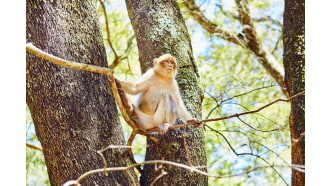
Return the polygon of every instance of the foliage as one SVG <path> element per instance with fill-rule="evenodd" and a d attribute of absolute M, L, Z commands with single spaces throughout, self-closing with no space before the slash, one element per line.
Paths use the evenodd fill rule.
<path fill-rule="evenodd" d="M 42 152 L 33 149 L 27 148 L 26 149 L 26 185 L 50 185 L 48 178 L 47 170 Z M 30 143 L 39 147 L 40 147 L 40 144 L 35 133 L 35 131 L 33 123 L 30 112 L 27 106 L 26 107 L 26 141 Z"/>
<path fill-rule="evenodd" d="M 208 170 L 210 174 L 222 175 L 235 174 L 258 167 L 269 166 L 274 166 L 274 168 L 262 169 L 246 174 L 229 178 L 219 179 L 209 178 L 209 185 L 285 185 L 285 181 L 290 184 L 291 169 L 287 167 L 275 167 L 290 164 L 290 137 L 288 125 L 289 111 L 289 103 L 278 103 L 260 112 L 242 117 L 243 121 L 257 129 L 265 131 L 280 128 L 280 131 L 268 132 L 256 131 L 236 118 L 214 122 L 207 123 L 205 127 L 208 164 Z M 183 5 L 179 3 L 191 37 L 195 58 L 200 76 L 200 83 L 204 91 L 203 110 L 203 118 L 217 118 L 232 114 L 244 112 L 256 109 L 276 99 L 285 97 L 278 85 L 250 52 L 239 46 L 235 45 L 208 33 L 190 17 Z M 111 35 L 111 41 L 120 56 L 127 49 L 127 41 L 134 33 L 129 21 L 124 1 L 107 0 L 105 2 Z M 229 30 L 241 30 L 237 26 L 239 21 L 234 17 L 238 15 L 234 1 L 222 0 L 218 3 L 212 0 L 196 2 L 201 8 L 206 16 L 215 23 Z M 282 27 L 267 20 L 254 22 L 260 40 L 273 54 L 278 62 L 282 65 L 283 46 L 281 37 Z M 127 59 L 119 63 L 115 70 L 115 76 L 119 79 L 130 81 L 136 80 L 140 75 L 140 68 L 138 58 L 138 52 L 135 39 Z M 49 183 L 45 180 L 47 173 L 41 153 L 27 148 L 27 184 L 32 184 L 35 176 L 38 184 Z M 283 12 L 283 2 L 278 0 L 266 1 L 255 1 L 249 1 L 253 19 L 268 16 L 277 21 L 282 20 Z M 146 147 L 146 141 L 144 137 L 138 135 L 134 140 L 133 149 L 137 162 L 143 161 Z M 105 24 L 102 7 L 98 4 L 98 8 L 108 59 L 110 66 L 115 58 L 107 42 Z M 32 131 L 31 118 L 27 109 L 27 141 L 35 142 L 37 140 Z M 122 121 L 126 140 L 131 132 L 131 128 Z M 134 97 L 129 97 L 134 101 Z"/>

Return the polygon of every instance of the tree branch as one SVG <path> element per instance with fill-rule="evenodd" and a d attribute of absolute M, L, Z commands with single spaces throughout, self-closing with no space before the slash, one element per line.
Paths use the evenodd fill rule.
<path fill-rule="evenodd" d="M 116 50 L 113 45 L 110 38 L 110 33 L 108 21 L 106 10 L 105 6 L 102 0 L 99 0 L 100 3 L 102 7 L 104 15 L 106 26 L 107 37 L 106 41 L 107 40 L 110 47 L 114 54 L 116 60 L 117 58 L 118 60 L 118 55 Z"/>
<path fill-rule="evenodd" d="M 88 64 L 72 62 L 52 55 L 45 52 L 36 47 L 31 43 L 27 43 L 26 45 L 26 49 L 28 53 L 29 52 L 41 58 L 53 63 L 69 68 L 94 72 L 107 75 L 108 76 L 112 76 L 114 72 L 112 69 L 106 68 Z"/>
<path fill-rule="evenodd" d="M 194 0 L 186 0 L 182 2 L 184 3 L 184 5 L 188 8 L 189 12 L 196 21 L 206 30 L 211 33 L 215 34 L 219 37 L 227 40 L 231 42 L 239 45 L 245 48 L 244 40 L 240 40 L 240 38 L 236 35 L 238 34 L 234 34 L 229 31 L 223 29 L 219 26 L 213 23 L 206 18 L 202 13 L 199 7 L 195 4 Z"/>
<path fill-rule="evenodd" d="M 235 0 L 238 7 L 239 15 L 239 19 L 243 28 L 244 33 L 246 37 L 245 39 L 238 37 L 238 34 L 234 34 L 228 31 L 223 30 L 217 25 L 207 19 L 202 13 L 199 7 L 195 4 L 194 0 L 187 0 L 183 2 L 186 7 L 190 10 L 189 12 L 192 16 L 203 28 L 209 32 L 214 34 L 221 38 L 225 39 L 228 41 L 239 45 L 251 52 L 255 55 L 259 62 L 268 72 L 282 88 L 284 95 L 288 97 L 289 95 L 286 89 L 284 81 L 284 71 L 278 62 L 272 54 L 264 48 L 261 42 L 257 37 L 256 33 L 246 0 Z"/>
<path fill-rule="evenodd" d="M 135 38 L 135 35 L 131 36 L 128 41 L 127 43 L 127 47 L 124 53 L 124 54 L 119 56 L 117 51 L 113 45 L 110 38 L 110 33 L 108 21 L 108 17 L 107 15 L 105 6 L 103 1 L 101 0 L 99 0 L 100 3 L 102 7 L 104 15 L 106 25 L 107 39 L 106 39 L 111 49 L 114 54 L 115 58 L 112 63 L 109 67 L 110 69 L 114 69 L 119 63 L 121 61 L 125 59 L 127 59 L 129 51 L 130 51 L 133 39 Z"/>
<path fill-rule="evenodd" d="M 268 166 L 256 167 L 252 169 L 235 174 L 223 175 L 220 176 L 216 175 L 212 175 L 198 169 L 194 167 L 192 167 L 179 163 L 163 160 L 152 160 L 150 161 L 146 161 L 141 163 L 133 164 L 129 166 L 125 167 L 117 167 L 107 168 L 106 171 L 109 172 L 122 171 L 126 171 L 137 166 L 140 166 L 146 164 L 164 164 L 174 166 L 185 169 L 192 171 L 190 172 L 195 172 L 200 174 L 206 176 L 212 177 L 220 179 L 223 178 L 227 178 L 239 176 L 247 174 L 255 171 L 264 169 L 268 168 L 281 167 L 289 167 L 300 171 L 304 171 L 304 166 L 302 165 L 284 165 Z M 104 169 L 97 169 L 86 172 L 82 175 L 76 180 L 71 180 L 66 182 L 63 186 L 75 185 L 79 185 L 82 180 L 91 175 L 104 172 Z"/>
<path fill-rule="evenodd" d="M 280 26 L 282 29 L 283 25 L 280 21 L 274 19 L 269 16 L 264 15 L 258 18 L 252 18 L 253 21 L 257 22 L 261 22 L 268 21 L 272 23 L 273 24 Z M 227 11 L 224 10 L 222 5 L 220 4 L 222 3 L 216 3 L 216 5 L 218 5 L 220 10 L 222 11 L 224 15 L 232 17 L 238 20 L 239 20 L 239 16 L 236 15 L 231 12 Z"/>
<path fill-rule="evenodd" d="M 41 152 L 43 152 L 43 149 L 34 145 L 30 143 L 26 142 L 26 146 L 32 149 L 37 150 Z"/>
<path fill-rule="evenodd" d="M 278 99 L 259 108 L 255 110 L 250 111 L 237 114 L 235 114 L 223 117 L 210 119 L 201 120 L 196 123 L 197 122 L 194 122 L 178 125 L 170 127 L 168 128 L 171 129 L 180 128 L 192 125 L 199 125 L 203 123 L 215 121 L 218 121 L 233 118 L 241 116 L 259 112 L 260 111 L 278 102 L 288 102 L 297 97 L 305 94 L 305 91 L 290 97 L 286 99 Z M 159 129 L 158 128 L 154 128 L 144 132 L 143 132 L 139 134 L 145 135 L 150 134 L 150 133 L 159 131 Z M 280 130 L 278 129 L 274 129 L 274 131 L 276 130 Z M 257 129 L 260 131 L 263 131 L 261 130 Z M 254 129 L 256 128 L 251 127 Z M 267 132 L 269 132 L 268 130 Z"/>

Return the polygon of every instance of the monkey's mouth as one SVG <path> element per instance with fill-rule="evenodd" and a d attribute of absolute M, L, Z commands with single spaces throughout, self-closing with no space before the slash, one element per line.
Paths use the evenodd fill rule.
<path fill-rule="evenodd" d="M 171 67 L 166 67 L 166 70 L 171 71 L 173 71 L 173 68 Z"/>

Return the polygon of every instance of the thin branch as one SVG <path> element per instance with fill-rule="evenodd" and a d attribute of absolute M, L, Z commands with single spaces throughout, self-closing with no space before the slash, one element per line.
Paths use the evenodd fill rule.
<path fill-rule="evenodd" d="M 238 97 L 243 96 L 258 90 L 271 87 L 274 87 L 274 85 L 268 85 L 270 86 L 265 86 L 250 90 L 251 91 L 244 92 L 244 93 L 233 96 L 224 100 L 221 100 L 220 104 L 219 102 L 218 104 L 218 99 L 212 96 L 207 92 L 206 92 L 217 104 L 216 106 L 211 109 L 209 113 L 205 118 L 208 119 L 214 110 L 221 106 L 223 103 Z"/>
<path fill-rule="evenodd" d="M 106 25 L 107 39 L 106 39 L 111 49 L 114 54 L 115 59 L 114 59 L 112 63 L 109 67 L 110 69 L 114 69 L 119 63 L 121 61 L 125 59 L 127 59 L 129 51 L 130 51 L 132 44 L 132 42 L 135 37 L 135 35 L 131 36 L 128 41 L 127 43 L 127 47 L 124 53 L 125 54 L 123 54 L 119 56 L 117 51 L 113 45 L 111 41 L 110 34 L 108 19 L 107 12 L 106 14 L 106 9 L 103 1 L 101 0 L 99 0 L 100 3 L 102 7 L 104 15 Z"/>
<path fill-rule="evenodd" d="M 106 171 L 109 172 L 122 171 L 126 171 L 137 166 L 140 166 L 144 164 L 164 164 L 174 166 L 185 169 L 192 171 L 190 172 L 195 172 L 200 174 L 206 176 L 212 177 L 220 179 L 223 178 L 227 178 L 239 176 L 250 173 L 255 171 L 264 169 L 268 168 L 281 167 L 289 167 L 295 169 L 299 171 L 303 171 L 304 167 L 303 165 L 290 165 L 292 166 L 285 165 L 267 166 L 257 167 L 240 173 L 227 175 L 217 176 L 219 175 L 212 175 L 198 169 L 194 167 L 192 167 L 179 163 L 163 160 L 152 160 L 150 161 L 146 161 L 141 163 L 130 165 L 126 167 L 115 167 L 107 168 Z M 82 180 L 91 175 L 98 173 L 102 173 L 105 169 L 97 169 L 86 172 L 82 175 L 76 180 L 70 180 L 63 185 L 68 186 L 74 184 L 79 185 Z"/>
<path fill-rule="evenodd" d="M 274 19 L 269 16 L 264 15 L 259 18 L 252 18 L 253 21 L 257 22 L 261 22 L 268 21 L 272 23 L 273 24 L 280 26 L 282 29 L 283 25 L 280 21 Z M 220 3 L 216 3 L 216 5 L 218 5 L 221 11 L 225 16 L 229 17 L 229 16 L 234 18 L 238 20 L 239 20 L 239 16 L 234 14 L 234 13 L 227 11 L 224 10 L 222 4 Z"/>
<path fill-rule="evenodd" d="M 268 132 L 279 131 L 284 128 L 278 128 L 270 130 L 265 130 L 257 129 L 247 123 L 238 116 L 237 118 L 243 123 L 253 129 L 257 131 L 264 132 Z"/>
<path fill-rule="evenodd" d="M 239 34 L 234 34 L 229 31 L 222 29 L 221 28 L 221 27 L 213 23 L 206 18 L 202 13 L 199 7 L 195 4 L 194 0 L 186 0 L 182 3 L 188 8 L 189 12 L 198 23 L 203 26 L 204 29 L 211 33 L 216 34 L 220 37 L 234 43 L 239 45 L 243 47 L 244 49 L 245 45 L 243 40 L 241 40 L 237 35 Z"/>
<path fill-rule="evenodd" d="M 216 121 L 228 119 L 241 116 L 249 114 L 256 113 L 274 104 L 278 102 L 288 102 L 297 97 L 305 94 L 305 91 L 304 91 L 300 93 L 290 97 L 286 99 L 278 99 L 259 108 L 255 110 L 251 111 L 245 112 L 238 114 L 231 115 L 224 117 L 212 119 L 201 120 L 200 122 L 203 123 L 205 122 Z"/>
<path fill-rule="evenodd" d="M 109 68 L 114 69 L 119 63 L 121 61 L 128 58 L 128 55 L 132 45 L 133 41 L 133 40 L 135 37 L 135 35 L 134 35 L 130 37 L 127 43 L 127 47 L 123 55 L 119 56 L 120 57 L 115 58 L 111 65 L 110 64 Z"/>
<path fill-rule="evenodd" d="M 109 149 L 116 149 L 116 148 L 120 149 L 125 148 L 125 149 L 129 149 L 133 148 L 131 146 L 127 146 L 121 145 L 120 146 L 116 145 L 109 145 L 109 146 L 103 149 L 97 151 L 97 152 L 101 157 L 103 161 L 104 165 L 104 172 L 107 177 L 108 175 L 106 170 L 107 166 L 107 163 L 105 158 L 103 154 L 103 152 Z"/>
<path fill-rule="evenodd" d="M 273 49 L 271 53 L 273 54 L 271 55 L 275 55 L 275 52 L 278 48 L 280 42 L 283 41 L 283 32 L 280 37 L 278 39 L 276 43 L 274 48 Z"/>
<path fill-rule="evenodd" d="M 251 152 L 249 153 L 237 153 L 235 149 L 232 146 L 228 140 L 223 134 L 216 130 L 212 128 L 207 125 L 206 126 L 206 127 L 213 131 L 214 132 L 215 132 L 223 137 L 226 142 L 234 154 L 238 156 L 243 156 L 245 155 L 254 156 L 260 159 L 266 163 L 270 167 L 274 170 L 277 175 L 278 173 L 278 175 L 287 186 L 288 184 L 282 176 L 275 168 L 274 166 L 270 164 L 267 160 L 258 155 Z"/>
<path fill-rule="evenodd" d="M 255 55 L 259 62 L 268 72 L 276 81 L 282 88 L 284 95 L 288 97 L 288 93 L 284 81 L 284 71 L 283 69 L 273 55 L 263 47 L 262 42 L 258 39 L 257 35 L 249 10 L 246 0 L 235 0 L 238 7 L 239 15 L 239 19 L 243 28 L 244 33 L 246 37 L 238 37 L 240 34 L 230 32 L 224 30 L 219 26 L 207 19 L 202 13 L 199 7 L 196 5 L 194 0 L 186 0 L 182 3 L 188 8 L 189 12 L 196 21 L 206 30 L 210 33 L 212 33 L 217 36 L 225 39 L 230 42 L 240 45 L 248 51 Z"/>
<path fill-rule="evenodd" d="M 241 116 L 259 112 L 264 109 L 278 102 L 288 102 L 297 97 L 305 94 L 305 91 L 290 97 L 286 99 L 278 99 L 259 108 L 255 110 L 250 111 L 237 114 L 235 114 L 223 117 L 210 119 L 201 120 L 197 122 L 194 122 L 183 124 L 170 127 L 168 128 L 171 129 L 180 128 L 192 125 L 199 125 L 203 123 L 209 122 L 216 121 L 224 120 Z M 145 135 L 150 134 L 150 133 L 159 131 L 159 129 L 158 128 L 154 128 L 144 132 L 143 132 L 139 134 Z"/>
<path fill-rule="evenodd" d="M 117 58 L 118 60 L 118 55 L 116 50 L 113 45 L 110 38 L 110 33 L 108 21 L 106 10 L 105 6 L 102 0 L 99 0 L 100 3 L 102 7 L 104 15 L 106 25 L 107 39 L 109 45 L 114 54 L 116 60 Z"/>
<path fill-rule="evenodd" d="M 162 168 L 161 172 L 162 171 L 160 175 L 156 177 L 150 185 L 151 186 L 152 186 L 162 177 L 168 174 L 169 173 L 165 172 Z"/>
<path fill-rule="evenodd" d="M 34 145 L 30 143 L 26 142 L 26 146 L 32 149 L 37 150 L 41 152 L 43 152 L 43 149 Z"/>
<path fill-rule="evenodd" d="M 112 76 L 114 72 L 112 69 L 102 67 L 88 64 L 74 62 L 66 60 L 63 59 L 52 55 L 45 52 L 36 47 L 31 43 L 27 43 L 26 45 L 26 49 L 28 53 L 29 52 L 33 54 L 50 62 L 69 68 L 94 72 L 98 73 Z"/>

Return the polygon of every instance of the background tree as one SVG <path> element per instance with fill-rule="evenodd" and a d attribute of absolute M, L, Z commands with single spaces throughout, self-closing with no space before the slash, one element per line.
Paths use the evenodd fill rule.
<path fill-rule="evenodd" d="M 195 4 L 199 7 L 201 15 L 219 28 L 228 32 L 212 33 L 208 31 L 191 16 L 192 11 L 185 6 L 184 2 L 178 1 L 181 12 L 190 36 L 196 66 L 200 74 L 199 82 L 204 92 L 204 99 L 202 105 L 203 118 L 215 118 L 253 110 L 284 96 L 282 87 L 261 63 L 262 59 L 246 45 L 237 44 L 227 39 L 223 33 L 228 33 L 246 41 L 247 35 L 244 30 L 250 28 L 243 25 L 249 22 L 241 23 L 238 6 L 235 1 L 196 0 Z M 289 185 L 291 180 L 291 142 L 289 124 L 290 104 L 280 102 L 257 113 L 236 118 L 206 123 L 205 128 L 205 133 L 207 157 L 207 168 L 209 174 L 222 176 L 221 179 L 209 177 L 208 181 L 210 185 L 238 185 L 242 184 Z M 109 38 L 107 32 L 103 8 L 99 4 L 98 8 L 104 39 L 109 65 L 115 68 L 115 77 L 123 80 L 134 81 L 141 75 L 141 71 L 149 66 L 151 61 L 141 61 L 147 65 L 140 68 L 139 51 L 136 41 L 133 36 L 134 32 L 130 22 L 124 1 L 112 0 L 104 0 L 108 18 Z M 282 79 L 284 75 L 282 58 L 283 54 L 282 27 L 284 4 L 283 0 L 258 1 L 250 0 L 247 4 L 249 11 L 255 31 L 256 35 L 249 35 L 250 42 L 260 46 L 274 57 L 281 69 Z M 137 135 L 132 146 L 135 158 L 139 162 L 144 161 L 146 152 L 146 140 L 144 136 Z M 131 128 L 124 124 L 124 135 L 126 140 L 131 132 Z M 33 165 L 27 171 L 29 175 L 33 175 Z M 125 60 L 118 63 L 114 63 L 118 57 Z M 159 16 L 153 20 L 161 20 L 163 16 Z M 161 31 L 156 30 L 155 35 L 160 35 Z M 178 81 L 183 81 L 182 76 L 178 76 Z M 189 90 L 181 89 L 184 94 Z M 155 46 L 152 50 L 156 50 L 159 46 Z M 149 15 L 140 19 L 147 19 Z M 258 43 L 254 43 L 254 37 Z M 168 179 L 164 175 L 162 179 Z M 28 140 L 32 139 L 27 135 Z"/>
<path fill-rule="evenodd" d="M 70 180 L 78 178 L 84 172 L 104 166 L 102 160 L 97 151 L 111 144 L 120 145 L 125 145 L 123 133 L 119 120 L 115 102 L 111 95 L 106 76 L 98 74 L 66 68 L 50 63 L 27 52 L 26 86 L 27 94 L 27 104 L 31 112 L 37 136 L 41 144 L 51 185 L 61 185 Z M 95 8 L 95 1 L 76 1 L 69 3 L 61 1 L 27 1 L 26 8 L 26 26 L 27 30 L 26 37 L 27 42 L 31 42 L 38 47 L 49 53 L 62 58 L 82 63 L 94 64 L 100 66 L 107 66 L 106 55 Z M 132 170 L 127 172 L 115 172 L 106 177 L 104 173 L 90 176 L 81 183 L 84 185 L 114 185 L 118 184 L 127 185 L 137 184 L 137 178 Z M 130 163 L 127 150 L 119 149 L 105 152 L 108 166 L 125 166 Z"/>
<path fill-rule="evenodd" d="M 198 83 L 198 72 L 194 60 L 189 35 L 176 0 L 164 0 L 150 1 L 146 0 L 140 1 L 130 0 L 126 0 L 126 4 L 131 22 L 136 36 L 142 72 L 144 72 L 151 66 L 154 59 L 165 53 L 169 53 L 176 57 L 179 65 L 177 79 L 180 89 L 180 91 L 186 106 L 195 118 L 201 118 L 201 109 L 202 93 Z M 163 136 L 159 136 L 159 142 L 156 143 L 148 139 L 147 144 L 146 156 L 145 160 L 155 160 L 164 158 L 166 160 L 187 164 L 191 163 L 192 166 L 202 167 L 206 165 L 206 157 L 204 140 L 205 140 L 202 128 L 194 129 L 190 126 L 185 129 L 177 129 L 169 131 Z M 207 185 L 207 177 L 196 173 L 192 173 L 184 169 L 166 166 L 164 169 L 168 174 L 160 179 L 156 184 L 161 185 Z M 160 173 L 160 169 L 156 172 L 153 165 L 144 165 L 143 171 L 141 177 L 141 185 L 150 185 Z M 186 139 L 189 152 L 185 150 L 184 140 Z"/>
<path fill-rule="evenodd" d="M 284 41 L 284 59 L 285 75 L 286 85 L 288 89 L 289 95 L 294 95 L 305 90 L 305 1 L 303 0 L 294 1 L 290 0 L 285 0 L 284 27 L 284 35 L 283 39 Z M 292 148 L 291 160 L 292 158 L 292 164 L 305 165 L 305 98 L 303 95 L 298 98 L 291 101 L 290 127 Z M 296 170 L 292 170 L 292 185 L 305 185 L 305 174 Z"/>

